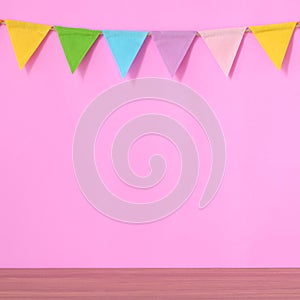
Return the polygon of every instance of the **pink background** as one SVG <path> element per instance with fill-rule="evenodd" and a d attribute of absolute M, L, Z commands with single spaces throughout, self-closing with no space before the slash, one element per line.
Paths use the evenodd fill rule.
<path fill-rule="evenodd" d="M 0 267 L 249 267 L 300 266 L 300 157 L 300 144 L 298 136 L 300 125 L 300 30 L 296 28 L 282 71 L 278 72 L 259 45 L 252 34 L 246 34 L 230 79 L 225 77 L 201 39 L 196 40 L 175 79 L 191 87 L 204 97 L 216 113 L 222 125 L 227 145 L 227 166 L 222 186 L 213 202 L 202 211 L 197 208 L 206 178 L 209 162 L 207 141 L 203 132 L 184 112 L 149 102 L 139 107 L 127 106 L 122 114 L 140 111 L 167 110 L 186 123 L 198 146 L 201 160 L 199 184 L 186 204 L 171 216 L 158 222 L 141 225 L 124 224 L 110 219 L 97 212 L 86 200 L 79 190 L 72 167 L 72 141 L 77 122 L 84 109 L 95 97 L 106 89 L 123 81 L 103 36 L 98 40 L 73 76 L 70 72 L 56 33 L 52 31 L 24 70 L 19 71 L 5 25 L 0 26 L 0 100 L 0 138 L 1 142 L 0 173 Z M 209 29 L 290 21 L 298 21 L 300 17 L 300 1 L 241 1 L 152 0 L 148 2 L 139 0 L 115 1 L 65 1 L 11 0 L 0 2 L 0 17 L 59 25 L 100 29 L 173 30 Z M 178 154 L 166 140 L 150 138 L 144 143 L 137 143 L 132 150 L 132 165 L 136 172 L 142 175 L 148 171 L 142 151 L 150 141 L 153 146 L 149 152 L 159 149 L 170 164 L 169 172 L 162 187 L 144 196 L 143 201 L 148 201 L 173 187 L 177 175 Z M 170 77 L 153 42 L 149 37 L 127 78 L 144 77 Z M 96 158 L 108 165 L 104 176 L 112 187 L 123 195 L 123 190 L 132 202 L 139 198 L 137 194 L 116 183 L 104 153 Z M 101 141 L 99 137 L 97 144 L 97 154 L 101 153 Z"/>

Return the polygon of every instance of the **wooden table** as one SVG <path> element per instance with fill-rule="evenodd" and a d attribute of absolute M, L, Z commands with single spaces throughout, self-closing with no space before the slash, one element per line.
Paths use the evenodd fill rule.
<path fill-rule="evenodd" d="M 0 269 L 0 299 L 40 299 L 76 299 L 80 300 L 99 299 L 109 300 L 114 299 L 122 300 L 127 299 L 185 299 L 261 299 L 300 299 L 300 269 Z"/>

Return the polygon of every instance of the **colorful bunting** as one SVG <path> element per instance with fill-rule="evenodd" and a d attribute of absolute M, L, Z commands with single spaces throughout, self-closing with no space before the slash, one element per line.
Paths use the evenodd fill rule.
<path fill-rule="evenodd" d="M 278 70 L 280 70 L 293 33 L 296 27 L 299 27 L 300 23 L 294 22 L 289 22 L 285 23 L 259 26 L 249 26 L 249 30 L 245 27 L 220 29 L 199 31 L 200 35 L 219 65 L 223 72 L 228 76 L 231 70 L 245 32 L 252 31 L 258 41 Z M 6 25 L 20 69 L 22 69 L 37 49 L 47 35 L 52 26 L 11 20 L 4 20 L 0 19 L 0 24 Z M 151 35 L 171 76 L 174 76 L 192 44 L 197 33 L 196 31 L 152 31 Z M 103 34 L 111 50 L 123 78 L 125 77 L 142 46 L 149 32 L 141 31 L 127 31 L 103 30 Z M 54 26 L 57 33 L 70 68 L 73 74 L 81 62 L 101 33 L 101 30 L 92 30 L 81 28 L 75 28 Z"/>
<path fill-rule="evenodd" d="M 31 23 L 11 20 L 5 20 L 9 34 L 13 47 L 18 63 L 20 69 L 22 69 L 33 54 L 39 46 L 46 36 L 51 28 L 51 26 L 40 24 Z"/>
<path fill-rule="evenodd" d="M 55 29 L 57 32 L 63 49 L 71 71 L 73 74 L 91 47 L 100 35 L 101 31 L 99 30 L 92 30 L 81 28 L 73 28 L 67 27 L 55 26 Z"/>
<path fill-rule="evenodd" d="M 295 22 L 287 22 L 289 23 L 274 24 L 270 25 L 258 26 L 251 26 L 249 27 L 255 36 L 258 41 L 277 68 L 279 70 L 280 70 L 288 47 L 289 43 L 294 31 L 295 27 L 297 23 Z"/>
<path fill-rule="evenodd" d="M 196 31 L 152 31 L 151 34 L 155 43 L 168 70 L 171 76 L 174 76 L 177 70 L 185 56 L 193 41 L 197 33 Z"/>
<path fill-rule="evenodd" d="M 200 31 L 200 34 L 206 44 L 226 76 L 230 75 L 229 74 L 237 53 L 247 27 L 243 27 L 241 28 L 233 28 L 213 30 Z"/>
<path fill-rule="evenodd" d="M 119 68 L 121 74 L 124 79 L 130 67 L 143 44 L 148 32 L 140 31 L 118 31 L 104 30 L 103 32 L 104 36 L 107 41 L 116 61 Z"/>

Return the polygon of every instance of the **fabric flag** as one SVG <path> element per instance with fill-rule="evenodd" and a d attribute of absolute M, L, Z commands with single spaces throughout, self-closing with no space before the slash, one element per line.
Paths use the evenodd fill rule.
<path fill-rule="evenodd" d="M 241 28 L 234 28 L 211 30 L 201 31 L 199 32 L 205 43 L 209 49 L 219 65 L 227 77 L 229 74 L 237 53 L 245 32 L 246 26 Z"/>
<path fill-rule="evenodd" d="M 100 30 L 92 30 L 81 28 L 73 28 L 67 27 L 55 26 L 55 30 L 56 30 L 71 71 L 73 74 L 89 50 L 95 42 L 99 36 L 101 32 Z"/>
<path fill-rule="evenodd" d="M 174 76 L 177 70 L 185 56 L 193 41 L 197 33 L 196 31 L 152 31 L 151 34 L 155 43 L 168 70 L 171 76 Z"/>
<path fill-rule="evenodd" d="M 14 51 L 19 65 L 20 69 L 22 69 L 36 50 L 44 39 L 48 33 L 52 26 L 47 25 L 25 22 L 10 20 L 5 20 Z"/>
<path fill-rule="evenodd" d="M 104 36 L 107 41 L 121 73 L 122 77 L 124 78 L 143 44 L 145 39 L 147 36 L 148 32 L 140 31 L 120 31 L 104 30 L 103 32 Z"/>
<path fill-rule="evenodd" d="M 295 27 L 297 23 L 295 22 L 289 22 L 287 23 L 275 24 L 260 26 L 251 26 L 249 27 L 264 50 L 275 65 L 279 71 L 280 70 L 291 38 L 293 34 Z"/>

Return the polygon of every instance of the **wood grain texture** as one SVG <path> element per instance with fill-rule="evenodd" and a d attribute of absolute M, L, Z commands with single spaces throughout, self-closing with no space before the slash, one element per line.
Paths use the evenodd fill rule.
<path fill-rule="evenodd" d="M 300 299 L 300 269 L 0 269 L 0 299 L 77 299 L 85 300 L 94 299 L 117 300 L 138 299 L 227 299 Z"/>

